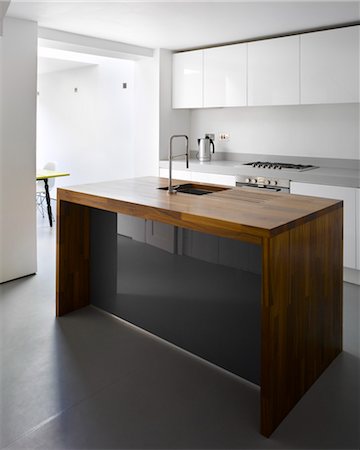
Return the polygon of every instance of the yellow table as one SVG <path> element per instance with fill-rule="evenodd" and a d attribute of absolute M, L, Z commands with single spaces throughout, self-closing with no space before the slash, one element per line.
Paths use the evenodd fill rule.
<path fill-rule="evenodd" d="M 41 170 L 37 170 L 36 177 L 36 181 L 42 180 L 44 181 L 45 189 L 45 195 L 47 204 L 47 208 L 50 226 L 52 227 L 52 214 L 50 196 L 49 192 L 48 179 L 51 178 L 61 177 L 65 176 L 69 176 L 71 174 L 64 172 L 60 172 L 52 170 L 44 169 L 39 169 Z"/>

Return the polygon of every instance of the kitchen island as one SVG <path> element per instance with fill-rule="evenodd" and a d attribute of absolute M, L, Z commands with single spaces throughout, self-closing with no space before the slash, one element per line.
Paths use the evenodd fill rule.
<path fill-rule="evenodd" d="M 226 239 L 248 243 L 261 249 L 261 267 L 259 305 L 260 342 L 261 434 L 269 436 L 298 401 L 342 349 L 342 236 L 343 230 L 342 201 L 277 193 L 252 191 L 242 188 L 213 187 L 214 192 L 207 195 L 194 195 L 183 193 L 172 195 L 157 188 L 166 186 L 167 179 L 147 177 L 78 186 L 58 190 L 57 215 L 57 237 L 56 314 L 60 316 L 90 304 L 93 298 L 99 298 L 117 290 L 116 243 L 116 212 Z M 245 294 L 239 291 L 239 299 Z"/>

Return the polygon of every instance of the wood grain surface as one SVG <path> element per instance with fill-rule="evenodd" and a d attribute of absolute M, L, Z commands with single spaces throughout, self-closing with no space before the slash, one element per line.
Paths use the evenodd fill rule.
<path fill-rule="evenodd" d="M 268 437 L 302 396 L 330 363 L 342 351 L 342 293 L 343 271 L 342 257 L 343 247 L 342 209 L 317 217 L 311 221 L 269 239 L 264 239 L 263 248 L 262 322 L 261 387 L 261 433 Z"/>
<path fill-rule="evenodd" d="M 90 208 L 76 204 L 58 200 L 57 203 L 57 231 L 56 254 L 56 315 L 59 316 L 66 314 L 89 304 L 90 293 L 89 288 L 90 282 L 89 278 L 90 270 Z"/>
<path fill-rule="evenodd" d="M 184 227 L 220 236 L 260 243 L 260 237 L 267 237 L 275 235 L 300 224 L 311 220 L 313 216 L 321 215 L 325 209 L 331 207 L 336 208 L 341 207 L 341 201 L 271 192 L 244 188 L 233 188 L 207 195 L 199 196 L 180 193 L 169 195 L 164 191 L 156 188 L 167 184 L 167 179 L 154 177 L 146 177 L 71 187 L 64 189 L 58 189 L 58 198 L 68 201 L 104 210 L 126 214 Z M 174 180 L 174 184 L 186 183 L 186 181 Z"/>

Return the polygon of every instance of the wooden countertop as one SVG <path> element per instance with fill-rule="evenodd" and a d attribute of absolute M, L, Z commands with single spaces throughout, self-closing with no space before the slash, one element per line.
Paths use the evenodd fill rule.
<path fill-rule="evenodd" d="M 207 195 L 200 196 L 180 193 L 169 195 L 164 191 L 156 188 L 167 185 L 167 179 L 155 177 L 145 177 L 83 185 L 58 189 L 58 200 L 63 200 L 113 212 L 117 212 L 211 233 L 232 238 L 243 238 L 246 234 L 248 241 L 259 242 L 260 238 L 273 236 L 303 223 L 332 209 L 342 208 L 342 201 L 289 194 L 280 192 L 276 193 L 244 188 L 232 188 Z M 190 181 L 173 180 L 173 184 L 188 183 Z"/>
<path fill-rule="evenodd" d="M 341 201 L 241 188 L 234 188 L 202 196 L 183 194 L 170 195 L 156 188 L 167 184 L 166 178 L 148 177 L 77 186 L 58 190 L 57 221 L 56 315 L 60 316 L 90 304 L 94 298 L 102 299 L 108 309 L 108 298 L 121 303 L 117 285 L 117 261 L 118 253 L 115 212 L 122 213 L 237 240 L 251 242 L 261 246 L 261 281 L 261 298 L 253 298 L 253 302 L 261 302 L 260 321 L 261 348 L 254 348 L 261 359 L 260 393 L 261 433 L 268 437 L 314 382 L 342 350 L 342 337 L 343 209 Z M 244 298 L 248 302 L 247 292 L 238 292 L 239 305 Z M 149 295 L 146 308 L 150 308 L 154 296 Z M 138 310 L 139 316 L 146 315 L 146 310 Z M 191 303 L 184 297 L 185 304 L 191 309 Z M 155 304 L 162 305 L 161 300 L 155 298 Z M 92 208 L 103 210 L 101 214 Z"/>

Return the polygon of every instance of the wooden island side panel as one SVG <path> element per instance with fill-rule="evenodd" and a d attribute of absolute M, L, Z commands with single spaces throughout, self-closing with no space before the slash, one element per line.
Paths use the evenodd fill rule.
<path fill-rule="evenodd" d="M 77 204 L 68 202 L 58 199 L 57 204 L 57 231 L 56 254 L 56 315 L 59 316 L 66 314 L 89 304 L 90 294 L 90 208 Z"/>
<path fill-rule="evenodd" d="M 343 247 L 343 217 L 341 208 L 318 217 L 311 221 L 269 239 L 264 239 L 263 248 L 262 324 L 261 361 L 261 431 L 263 435 L 269 436 L 303 395 L 331 362 L 342 351 L 342 293 L 343 271 L 342 257 Z"/>

